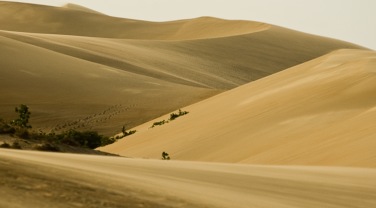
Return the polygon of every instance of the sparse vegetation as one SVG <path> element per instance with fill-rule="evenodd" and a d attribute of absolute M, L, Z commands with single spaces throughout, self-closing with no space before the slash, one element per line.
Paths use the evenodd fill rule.
<path fill-rule="evenodd" d="M 168 153 L 166 152 L 162 152 L 162 160 L 170 160 L 170 157 Z"/>
<path fill-rule="evenodd" d="M 0 119 L 0 134 L 11 134 L 15 133 L 15 128 L 5 121 L 6 120 Z"/>
<path fill-rule="evenodd" d="M 189 113 L 190 112 L 184 111 L 183 112 L 180 108 L 178 112 L 179 113 L 174 113 L 170 114 L 170 120 L 169 118 L 170 121 L 174 120 L 179 117 L 185 115 Z"/>
<path fill-rule="evenodd" d="M 170 118 L 166 121 L 167 120 L 157 121 L 159 122 L 154 122 L 152 126 L 150 127 L 152 128 L 156 126 L 164 125 L 165 124 L 170 122 L 171 121 L 172 121 L 181 116 L 188 114 L 190 112 L 184 111 L 183 112 L 180 108 L 178 112 L 179 113 L 172 113 L 170 114 Z"/>
<path fill-rule="evenodd" d="M 10 145 L 9 143 L 5 142 L 0 145 L 0 148 L 5 148 L 18 149 L 22 149 L 20 144 L 16 141 L 12 143 L 14 144 Z"/>
<path fill-rule="evenodd" d="M 27 105 L 22 104 L 14 110 L 19 114 L 18 118 L 10 122 L 9 123 L 2 119 L 0 119 L 0 134 L 7 134 L 24 139 L 42 142 L 42 145 L 38 145 L 33 149 L 48 151 L 59 151 L 57 146 L 60 144 L 63 144 L 76 147 L 81 147 L 93 149 L 97 148 L 97 147 L 106 145 L 115 140 L 99 134 L 94 131 L 87 131 L 79 132 L 81 131 L 71 130 L 65 131 L 59 134 L 52 132 L 48 134 L 40 130 L 39 132 L 32 131 L 28 130 L 32 128 L 32 127 L 29 123 L 31 113 Z M 0 147 L 9 148 L 20 149 L 21 147 L 19 143 L 15 142 L 12 146 L 7 143 L 3 143 Z M 127 136 L 135 133 L 137 131 L 125 131 L 123 135 Z"/>
<path fill-rule="evenodd" d="M 15 108 L 15 111 L 19 114 L 19 118 L 16 119 L 11 122 L 12 125 L 22 128 L 31 128 L 33 127 L 29 124 L 29 120 L 31 113 L 30 111 L 29 113 L 29 109 L 27 105 L 21 104 L 20 106 Z"/>
<path fill-rule="evenodd" d="M 168 123 L 168 121 L 162 120 L 163 121 L 154 122 L 151 128 L 153 128 L 153 127 L 162 125 L 166 123 Z"/>
<path fill-rule="evenodd" d="M 0 144 L 0 148 L 11 148 L 10 144 L 6 143 L 8 142 L 3 142 L 5 143 Z"/>
<path fill-rule="evenodd" d="M 133 134 L 136 133 L 136 130 L 134 130 L 126 131 L 125 125 L 124 127 L 123 125 L 122 132 L 123 134 L 121 138 L 120 139 Z"/>
<path fill-rule="evenodd" d="M 48 143 L 42 143 L 44 144 L 39 144 L 34 147 L 35 150 L 43 151 L 58 152 L 61 150 L 56 146 L 52 144 Z"/>
<path fill-rule="evenodd" d="M 11 146 L 12 149 L 22 149 L 21 145 L 16 141 L 14 142 L 13 143 Z"/>
<path fill-rule="evenodd" d="M 115 137 L 103 137 L 101 141 L 101 146 L 105 146 L 111 144 L 115 142 L 120 138 L 118 137 L 113 138 Z"/>

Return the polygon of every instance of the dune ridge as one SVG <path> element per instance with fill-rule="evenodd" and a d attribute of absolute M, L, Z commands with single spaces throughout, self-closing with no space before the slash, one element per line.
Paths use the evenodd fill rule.
<path fill-rule="evenodd" d="M 64 8 L 73 10 L 77 10 L 79 11 L 91 13 L 104 15 L 104 14 L 94 10 L 88 8 L 83 6 L 71 3 L 68 3 L 62 6 L 62 8 Z"/>
<path fill-rule="evenodd" d="M 158 128 L 148 129 L 154 120 L 136 128 L 139 133 L 109 146 L 101 148 L 101 150 L 133 157 L 160 158 L 160 151 L 167 151 L 176 159 L 221 162 L 261 164 L 320 165 L 368 167 L 375 167 L 375 160 L 376 156 L 373 150 L 376 144 L 373 139 L 376 131 L 372 121 L 376 118 L 376 100 L 372 95 L 376 90 L 376 77 L 374 71 L 376 56 L 375 51 L 359 50 L 339 50 L 313 60 L 223 93 L 211 98 L 185 108 L 190 114 L 178 120 Z"/>
<path fill-rule="evenodd" d="M 54 7 L 30 4 L 9 2 L 0 2 L 0 12 L 3 16 L 0 19 L 0 29 L 14 31 L 53 34 L 58 34 L 97 37 L 132 39 L 165 40 L 199 39 L 221 37 L 257 32 L 267 29 L 269 25 L 262 23 L 247 21 L 230 21 L 209 17 L 204 17 L 191 20 L 181 20 L 165 22 L 153 22 L 119 18 L 109 16 L 93 12 L 88 12 L 86 8 L 69 4 L 62 7 Z"/>
<path fill-rule="evenodd" d="M 22 3 L 0 2 L 0 118 L 10 120 L 15 118 L 14 107 L 26 103 L 32 112 L 30 121 L 35 131 L 59 132 L 71 129 L 96 131 L 109 136 L 116 134 L 124 127 L 128 130 L 133 127 L 136 133 L 100 150 L 128 157 L 99 156 L 0 149 L 0 207 L 112 207 L 178 207 L 301 208 L 376 207 L 376 147 L 374 122 L 376 118 L 376 52 L 350 43 L 303 33 L 264 23 L 238 20 L 226 20 L 210 17 L 164 22 L 154 22 L 112 17 L 78 5 L 68 4 L 61 7 L 54 7 Z M 151 127 L 155 121 L 167 120 L 171 113 L 180 108 L 189 113 L 161 126 Z M 169 153 L 171 160 L 162 162 L 160 154 L 165 151 Z M 5 141 L 17 140 L 9 136 Z"/>
<path fill-rule="evenodd" d="M 169 112 L 225 91 L 299 64 L 340 48 L 360 48 L 359 46 L 327 38 L 315 36 L 257 22 L 221 20 L 209 17 L 160 23 L 124 19 L 72 9 L 18 3 L 0 2 L 0 34 L 2 47 L 0 53 L 4 60 L 0 64 L 2 72 L 0 91 L 7 99 L 0 104 L 0 112 L 5 119 L 14 119 L 14 107 L 22 103 L 29 105 L 33 114 L 31 122 L 35 128 L 46 130 L 66 130 L 70 128 L 85 130 L 92 129 L 97 130 L 107 135 L 112 135 L 124 126 L 130 128 Z"/>

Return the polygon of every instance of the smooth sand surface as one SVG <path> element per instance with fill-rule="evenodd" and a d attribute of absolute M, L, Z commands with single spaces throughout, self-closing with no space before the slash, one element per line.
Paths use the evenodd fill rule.
<path fill-rule="evenodd" d="M 349 43 L 302 33 L 263 23 L 248 21 L 230 21 L 210 17 L 164 22 L 150 22 L 111 17 L 77 5 L 68 4 L 60 8 L 19 3 L 0 2 L 0 116 L 9 120 L 15 118 L 14 107 L 26 103 L 32 112 L 30 121 L 35 129 L 62 131 L 70 129 L 93 130 L 109 135 L 119 132 L 123 126 L 136 127 L 137 133 L 100 149 L 134 158 L 155 158 L 144 159 L 6 150 L 0 148 L 0 207 L 30 208 L 57 207 L 181 207 L 318 208 L 365 208 L 376 207 L 376 134 L 374 122 L 376 118 L 376 78 L 375 73 L 376 53 Z M 188 114 L 162 126 L 150 128 L 154 122 L 169 118 L 169 113 L 179 108 L 189 111 Z M 162 151 L 170 153 L 172 161 L 161 161 Z"/>
<path fill-rule="evenodd" d="M 189 114 L 167 124 L 153 128 L 148 128 L 156 121 L 169 118 L 168 114 L 138 127 L 138 133 L 100 149 L 104 151 L 134 157 L 159 158 L 162 151 L 167 151 L 174 159 L 241 163 L 264 164 L 321 165 L 375 167 L 376 161 L 376 139 L 376 127 L 373 122 L 376 118 L 376 99 L 374 95 L 376 91 L 376 76 L 375 72 L 376 58 L 376 53 L 372 51 L 360 50 L 340 50 L 329 54 L 281 72 L 226 92 L 185 108 Z"/>
<path fill-rule="evenodd" d="M 95 156 L 22 151 L 0 150 L 1 187 L 0 191 L 1 195 L 0 206 L 5 207 L 140 207 L 231 207 L 244 208 L 248 207 L 273 208 L 277 207 L 286 208 L 302 207 L 311 208 L 323 207 L 330 208 L 367 208 L 376 206 L 376 170 L 363 168 L 320 167 L 296 166 L 262 166 L 231 164 L 210 163 L 131 159 L 117 157 Z"/>
<path fill-rule="evenodd" d="M 70 4 L 61 8 L 20 3 L 0 2 L 0 52 L 1 62 L 0 93 L 3 98 L 0 103 L 0 116 L 10 121 L 15 118 L 14 108 L 22 103 L 28 105 L 32 113 L 31 122 L 35 129 L 62 131 L 70 129 L 87 130 L 95 130 L 107 135 L 112 135 L 121 130 L 123 125 L 129 128 L 136 126 L 166 113 L 202 100 L 217 94 L 307 61 L 340 48 L 360 48 L 355 45 L 335 40 L 302 33 L 262 23 L 247 21 L 228 21 L 209 17 L 158 23 L 117 18 L 91 12 L 84 8 Z"/>

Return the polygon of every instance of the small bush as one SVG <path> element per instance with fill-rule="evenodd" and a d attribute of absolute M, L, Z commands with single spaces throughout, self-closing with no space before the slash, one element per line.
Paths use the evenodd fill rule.
<path fill-rule="evenodd" d="M 63 133 L 59 135 L 57 135 L 58 140 L 62 143 L 69 145 L 74 146 L 84 147 L 94 149 L 102 145 L 102 140 L 106 140 L 107 139 L 103 136 L 94 131 L 87 131 L 81 132 L 74 130 L 70 130 L 68 131 Z"/>
<path fill-rule="evenodd" d="M 136 130 L 131 130 L 129 131 L 124 134 L 123 133 L 123 137 L 125 137 L 133 134 L 136 133 Z"/>
<path fill-rule="evenodd" d="M 161 121 L 157 122 L 154 122 L 151 128 L 153 128 L 153 127 L 162 125 L 166 123 L 169 123 L 164 120 Z"/>
<path fill-rule="evenodd" d="M 15 133 L 13 134 L 20 138 L 24 139 L 28 139 L 30 138 L 30 134 L 28 130 L 26 128 L 22 128 L 19 127 L 15 128 Z"/>
<path fill-rule="evenodd" d="M 170 114 L 170 119 L 168 120 L 172 120 L 171 121 L 181 116 L 188 114 L 190 112 L 184 111 L 183 112 L 180 108 L 178 113 L 174 113 Z"/>
<path fill-rule="evenodd" d="M 9 124 L 4 121 L 5 120 L 0 119 L 0 134 L 14 134 L 15 132 L 15 128 Z"/>
<path fill-rule="evenodd" d="M 19 118 L 16 119 L 12 121 L 12 124 L 19 127 L 24 128 L 31 128 L 31 125 L 29 124 L 29 120 L 31 113 L 27 105 L 21 104 L 20 106 L 15 108 L 15 112 L 19 114 Z"/>
<path fill-rule="evenodd" d="M 117 138 L 121 138 L 117 136 L 118 137 L 113 138 L 115 137 L 103 137 L 101 141 L 101 146 L 105 146 L 113 143 L 116 142 Z"/>
<path fill-rule="evenodd" d="M 1 144 L 0 147 L 1 148 L 11 148 L 11 146 L 7 143 L 5 142 Z"/>
<path fill-rule="evenodd" d="M 49 143 L 43 143 L 45 144 L 40 144 L 35 146 L 34 149 L 36 150 L 43 151 L 58 152 L 61 150 L 56 146 L 53 145 Z"/>
<path fill-rule="evenodd" d="M 21 145 L 16 141 L 14 142 L 13 143 L 11 146 L 12 149 L 22 149 Z"/>
<path fill-rule="evenodd" d="M 170 160 L 170 157 L 168 153 L 166 152 L 162 152 L 162 160 Z"/>

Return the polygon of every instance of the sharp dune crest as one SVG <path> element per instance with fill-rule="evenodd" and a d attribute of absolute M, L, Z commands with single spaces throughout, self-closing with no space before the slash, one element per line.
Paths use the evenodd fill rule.
<path fill-rule="evenodd" d="M 320 165 L 375 167 L 376 128 L 373 122 L 376 118 L 376 99 L 373 95 L 376 91 L 376 78 L 375 69 L 376 53 L 372 51 L 360 50 L 339 50 L 321 57 L 229 91 L 185 108 L 190 112 L 187 116 L 158 128 L 148 129 L 152 122 L 140 126 L 138 134 L 101 149 L 110 152 L 135 157 L 160 158 L 160 151 L 168 151 L 174 159 L 239 163 L 264 164 Z"/>

